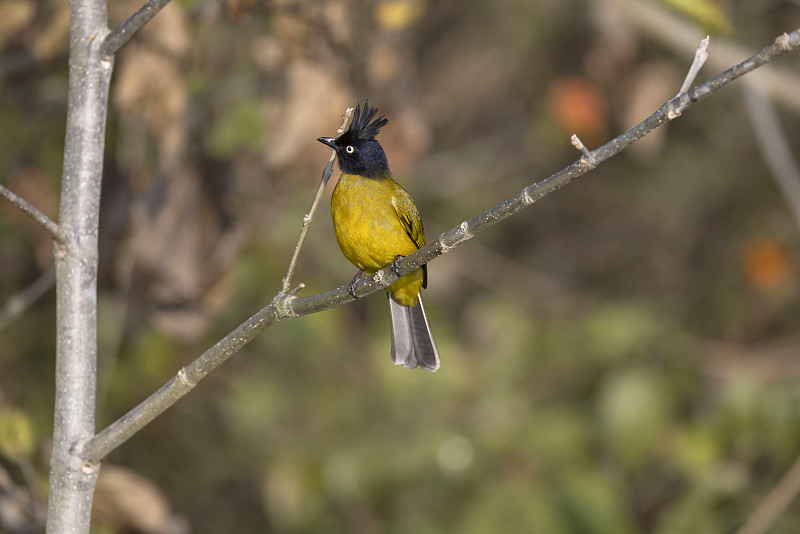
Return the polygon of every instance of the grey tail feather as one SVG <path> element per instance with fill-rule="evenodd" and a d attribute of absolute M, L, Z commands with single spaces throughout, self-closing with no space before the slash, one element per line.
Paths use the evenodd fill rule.
<path fill-rule="evenodd" d="M 432 372 L 437 370 L 440 365 L 440 359 L 437 347 L 433 339 L 422 302 L 421 296 L 416 306 L 408 307 L 401 305 L 389 295 L 392 341 L 391 353 L 393 362 L 406 368 L 412 369 L 418 366 Z"/>

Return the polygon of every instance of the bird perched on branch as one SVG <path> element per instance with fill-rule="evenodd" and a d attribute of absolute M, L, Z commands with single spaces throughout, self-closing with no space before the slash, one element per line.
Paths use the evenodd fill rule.
<path fill-rule="evenodd" d="M 333 225 L 337 241 L 345 257 L 360 269 L 349 286 L 354 297 L 354 286 L 362 273 L 372 274 L 420 248 L 425 245 L 423 224 L 413 201 L 405 189 L 393 180 L 383 148 L 375 138 L 388 121 L 384 116 L 376 117 L 378 110 L 365 101 L 363 108 L 358 104 L 349 128 L 337 138 L 321 137 L 317 140 L 335 149 L 341 174 L 332 195 L 331 206 Z M 421 367 L 429 371 L 436 371 L 440 365 L 439 353 L 432 336 L 420 295 L 421 289 L 427 285 L 427 266 L 423 265 L 386 288 L 389 299 L 392 336 L 391 354 L 394 364 L 409 368 Z"/>

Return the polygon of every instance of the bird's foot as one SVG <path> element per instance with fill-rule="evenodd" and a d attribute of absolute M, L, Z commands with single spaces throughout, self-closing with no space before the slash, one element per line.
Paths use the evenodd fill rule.
<path fill-rule="evenodd" d="M 361 279 L 364 271 L 363 270 L 359 270 L 348 285 L 348 291 L 352 297 L 356 299 L 360 298 L 356 295 L 355 290 L 357 282 Z"/>
<path fill-rule="evenodd" d="M 398 276 L 400 276 L 399 270 L 399 266 L 398 265 L 400 260 L 401 260 L 406 256 L 398 255 L 397 255 L 393 262 L 391 264 L 391 271 L 395 273 Z"/>

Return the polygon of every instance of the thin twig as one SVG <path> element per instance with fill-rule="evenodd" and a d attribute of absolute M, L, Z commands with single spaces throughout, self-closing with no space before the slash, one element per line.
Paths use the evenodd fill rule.
<path fill-rule="evenodd" d="M 283 277 L 280 294 L 284 295 L 287 294 L 296 265 L 296 262 L 301 248 L 324 190 L 332 173 L 333 165 L 336 155 L 335 150 L 331 150 L 331 154 L 328 162 L 326 166 L 323 170 L 321 180 L 309 211 L 304 217 L 299 238 L 295 248 L 286 273 Z M 342 123 L 338 130 L 338 134 L 343 133 L 348 120 L 352 116 L 353 108 L 348 108 L 342 116 Z"/>
<path fill-rule="evenodd" d="M 26 311 L 55 285 L 55 269 L 52 267 L 39 276 L 36 280 L 23 290 L 16 294 L 11 296 L 0 311 L 0 331 Z"/>
<path fill-rule="evenodd" d="M 179 371 L 175 377 L 122 417 L 87 442 L 79 452 L 87 462 L 96 463 L 100 461 L 109 453 L 132 436 L 194 388 L 198 382 L 253 339 L 258 334 L 282 318 L 278 311 L 280 307 L 277 298 L 243 323 L 195 360 Z"/>
<path fill-rule="evenodd" d="M 702 39 L 696 51 L 693 62 L 681 87 L 676 96 L 677 96 L 687 91 L 692 85 L 702 67 L 705 63 L 709 56 L 707 50 L 710 40 L 710 36 L 707 35 L 704 39 Z"/>
<path fill-rule="evenodd" d="M 644 0 L 609 0 L 628 21 L 632 22 L 646 39 L 655 41 L 681 55 L 691 53 L 696 50 L 694 43 L 700 42 L 703 36 L 697 25 L 664 6 L 662 2 L 656 2 Z M 793 110 L 795 114 L 800 114 L 800 74 L 797 69 L 783 68 L 774 64 L 760 70 L 756 76 L 749 77 L 749 82 L 754 84 L 774 101 Z M 753 55 L 752 49 L 733 40 L 721 38 L 715 38 L 713 54 L 709 57 L 708 66 L 716 71 L 721 70 L 747 56 Z"/>
<path fill-rule="evenodd" d="M 592 154 L 576 134 L 571 135 L 571 144 L 585 156 L 586 162 L 595 167 L 598 163 L 594 158 Z"/>
<path fill-rule="evenodd" d="M 169 0 L 148 0 L 143 6 L 115 29 L 105 36 L 101 49 L 101 54 L 105 57 L 113 55 L 127 42 L 148 22 L 164 7 L 171 1 Z"/>
<path fill-rule="evenodd" d="M 800 457 L 798 457 L 792 466 L 779 482 L 760 503 L 741 528 L 733 534 L 763 534 L 787 508 L 800 492 Z"/>
<path fill-rule="evenodd" d="M 361 297 L 377 291 L 454 248 L 483 230 L 512 215 L 565 185 L 594 168 L 589 160 L 600 163 L 619 153 L 656 128 L 668 122 L 683 111 L 731 82 L 780 56 L 800 47 L 800 28 L 789 35 L 784 34 L 762 51 L 705 83 L 669 101 L 644 121 L 550 177 L 526 188 L 517 195 L 446 232 L 424 247 L 402 259 L 397 265 L 388 267 L 360 280 L 355 287 L 355 295 Z M 280 295 L 185 368 L 159 390 L 86 443 L 79 452 L 87 462 L 96 463 L 177 401 L 213 370 L 267 328 L 281 319 L 297 317 L 329 309 L 353 301 L 354 297 L 346 285 L 325 293 L 304 297 Z"/>
<path fill-rule="evenodd" d="M 34 206 L 5 187 L 0 184 L 0 195 L 31 218 L 49 232 L 56 241 L 62 244 L 66 241 L 63 230 L 60 226 Z"/>
<path fill-rule="evenodd" d="M 750 84 L 746 82 L 744 89 L 746 107 L 755 133 L 755 137 L 766 162 L 775 180 L 778 184 L 799 228 L 800 228 L 800 169 L 794 157 L 793 151 L 788 142 L 773 105 L 761 92 Z"/>

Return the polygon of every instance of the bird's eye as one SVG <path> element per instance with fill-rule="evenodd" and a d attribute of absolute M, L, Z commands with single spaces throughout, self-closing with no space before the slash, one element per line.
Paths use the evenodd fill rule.
<path fill-rule="evenodd" d="M 354 151 L 354 147 L 352 146 L 347 146 L 345 149 L 345 150 L 348 154 L 352 154 Z"/>

